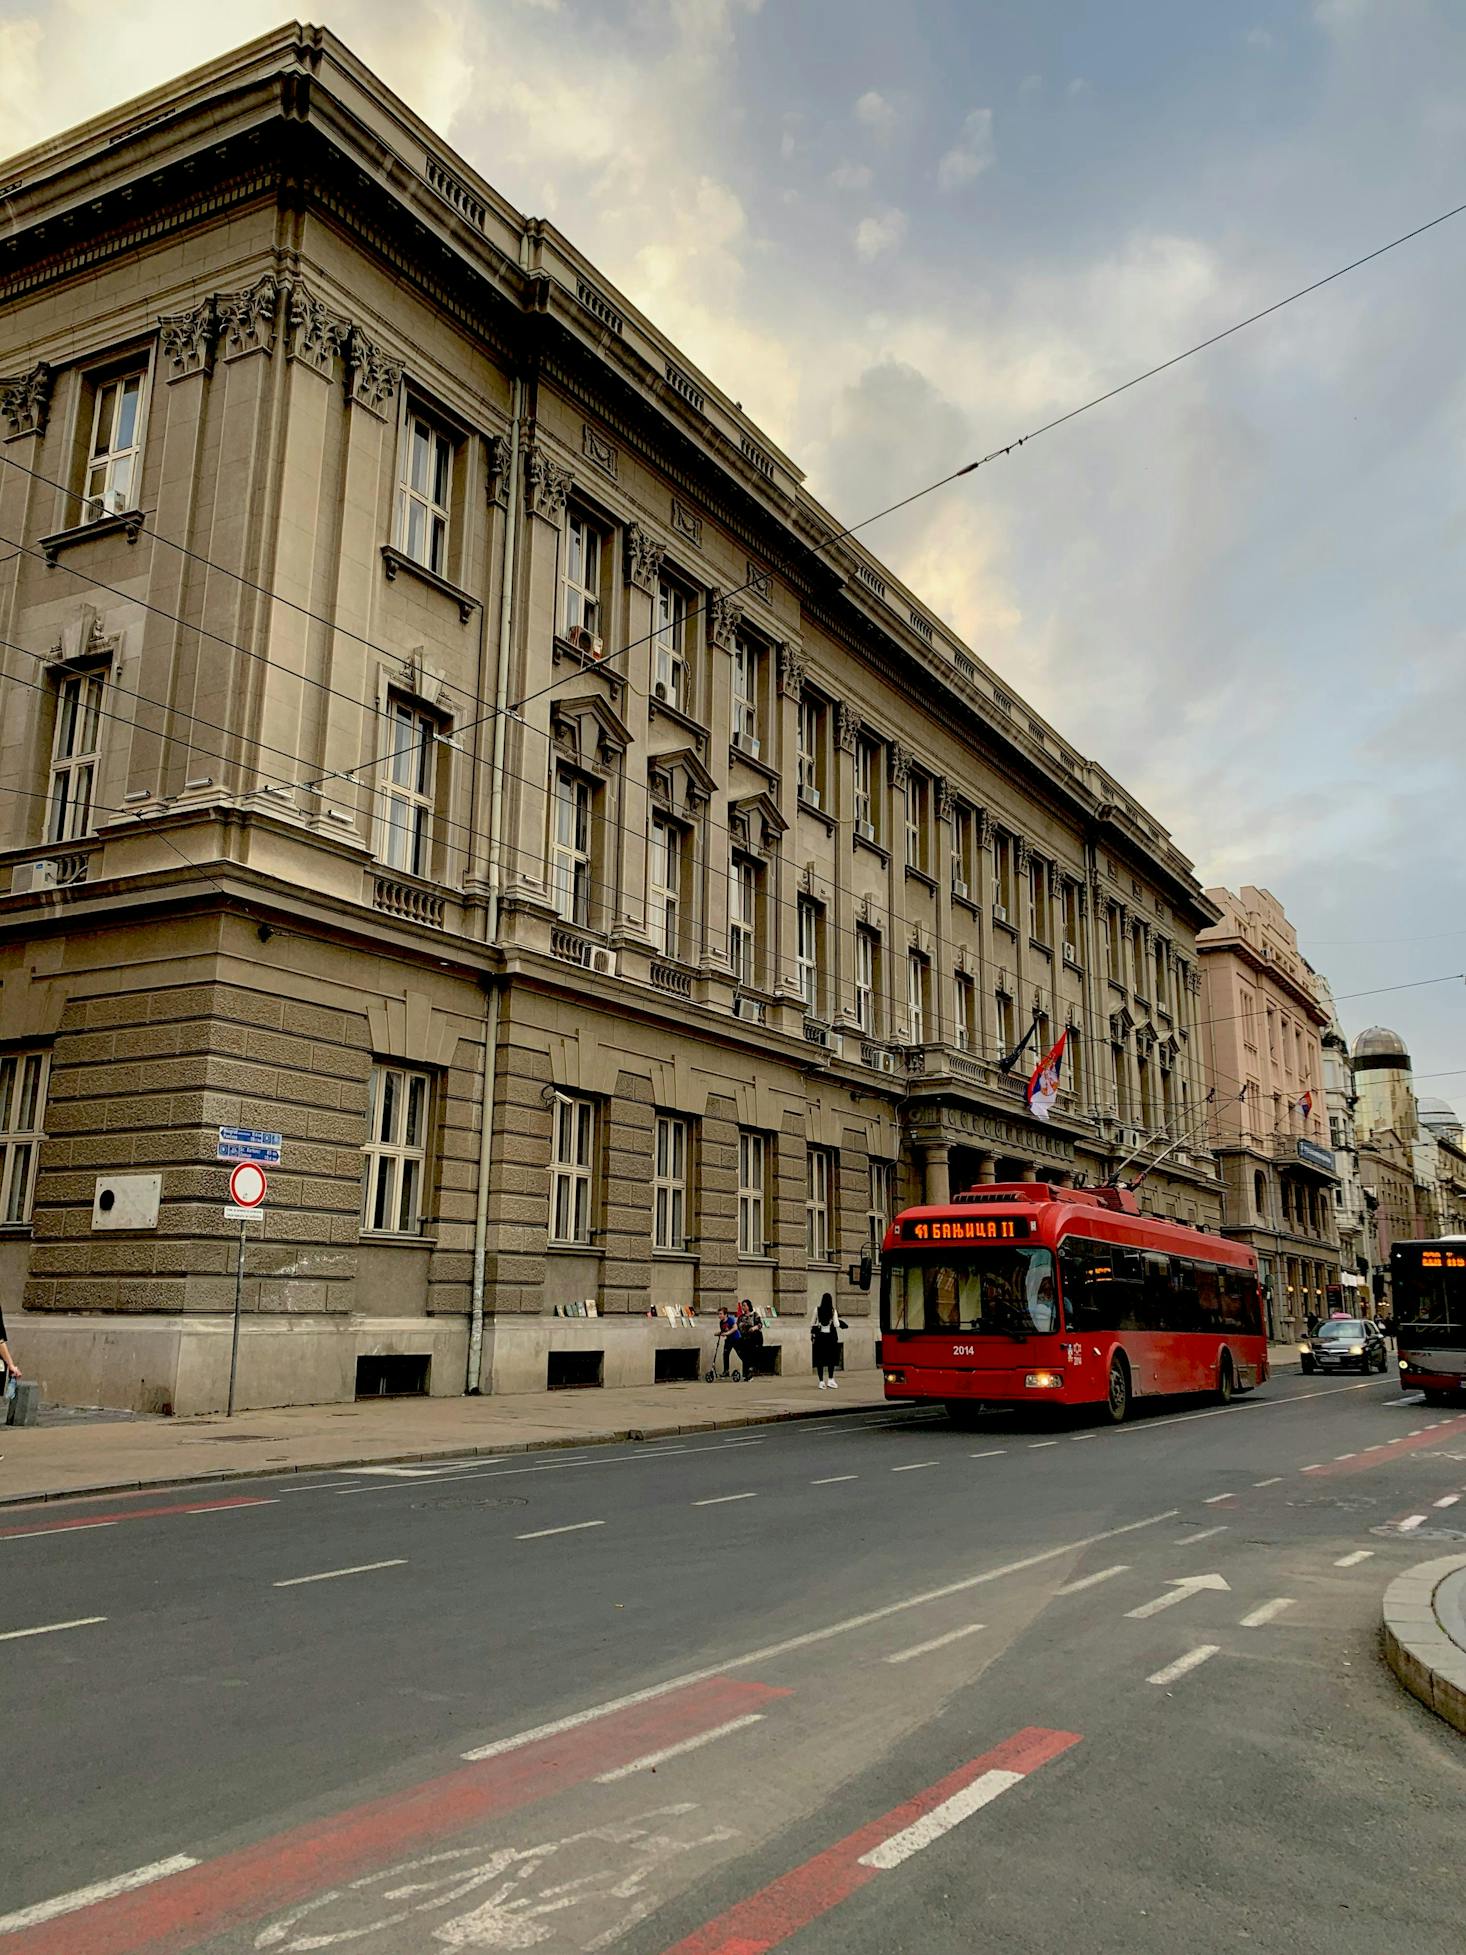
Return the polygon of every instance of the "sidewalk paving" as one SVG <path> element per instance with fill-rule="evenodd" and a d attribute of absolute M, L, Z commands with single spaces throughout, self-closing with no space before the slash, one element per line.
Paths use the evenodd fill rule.
<path fill-rule="evenodd" d="M 874 1369 L 850 1374 L 835 1393 L 821 1392 L 812 1377 L 712 1384 L 698 1383 L 469 1398 L 374 1400 L 178 1419 L 0 1428 L 0 1506 L 222 1478 L 488 1455 L 670 1436 L 868 1409 L 884 1402 L 881 1375 Z"/>

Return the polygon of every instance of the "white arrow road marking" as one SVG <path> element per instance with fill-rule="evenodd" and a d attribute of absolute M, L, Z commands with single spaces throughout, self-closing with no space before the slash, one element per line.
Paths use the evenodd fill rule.
<path fill-rule="evenodd" d="M 1174 1579 L 1169 1590 L 1151 1601 L 1126 1612 L 1128 1618 L 1144 1619 L 1175 1605 L 1204 1590 L 1228 1591 L 1231 1585 L 1217 1572 Z"/>
<path fill-rule="evenodd" d="M 1180 1658 L 1149 1676 L 1147 1681 L 1154 1685 L 1163 1686 L 1175 1681 L 1219 1653 L 1220 1646 L 1204 1645 L 1196 1647 Z"/>

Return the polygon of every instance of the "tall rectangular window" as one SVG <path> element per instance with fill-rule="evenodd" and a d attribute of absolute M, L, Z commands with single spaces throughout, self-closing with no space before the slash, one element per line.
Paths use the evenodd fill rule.
<path fill-rule="evenodd" d="M 682 710 L 690 710 L 690 705 L 686 649 L 687 599 L 680 588 L 664 581 L 659 583 L 656 604 L 654 642 L 654 695 Z"/>
<path fill-rule="evenodd" d="M 1079 955 L 1080 935 L 1079 886 L 1074 880 L 1066 879 L 1063 885 L 1063 937 L 1066 954 L 1077 961 Z"/>
<path fill-rule="evenodd" d="M 684 1118 L 658 1114 L 655 1126 L 653 1193 L 653 1248 L 665 1251 L 680 1251 L 686 1247 L 686 1214 L 689 1124 Z"/>
<path fill-rule="evenodd" d="M 758 702 L 761 660 L 758 648 L 741 636 L 735 640 L 732 667 L 732 732 L 734 744 L 757 758 L 760 750 Z"/>
<path fill-rule="evenodd" d="M 141 457 L 146 379 L 145 367 L 100 382 L 94 390 L 92 426 L 85 483 L 85 521 L 130 511 L 137 506 L 141 483 Z"/>
<path fill-rule="evenodd" d="M 878 956 L 878 941 L 874 933 L 863 926 L 857 926 L 854 939 L 854 1011 L 857 1025 L 862 1032 L 873 1036 L 876 1032 L 876 972 Z"/>
<path fill-rule="evenodd" d="M 556 774 L 553 813 L 551 878 L 554 903 L 560 915 L 567 921 L 584 926 L 590 922 L 592 868 L 591 843 L 592 791 L 589 781 L 562 768 Z"/>
<path fill-rule="evenodd" d="M 995 994 L 995 1025 L 999 1055 L 1005 1056 L 1012 1051 L 1016 1041 L 1016 1020 L 1014 1000 L 1011 995 L 1000 989 Z"/>
<path fill-rule="evenodd" d="M 406 410 L 400 444 L 398 511 L 398 546 L 408 558 L 438 575 L 447 576 L 454 444 L 449 435 L 410 405 Z"/>
<path fill-rule="evenodd" d="M 869 1189 L 867 1219 L 867 1230 L 872 1262 L 879 1263 L 884 1235 L 893 1217 L 895 1205 L 896 1163 L 873 1158 L 869 1162 Z"/>
<path fill-rule="evenodd" d="M 101 718 L 106 674 L 96 671 L 63 678 L 58 685 L 51 763 L 50 787 L 45 838 L 53 842 L 73 841 L 91 833 L 96 774 L 100 756 Z"/>
<path fill-rule="evenodd" d="M 1011 840 L 1007 835 L 997 834 L 993 841 L 995 903 L 1008 921 L 1014 922 L 1013 853 Z"/>
<path fill-rule="evenodd" d="M 862 736 L 857 742 L 854 757 L 854 820 L 856 833 L 869 840 L 879 840 L 879 797 L 877 786 L 879 779 L 879 750 L 876 743 Z"/>
<path fill-rule="evenodd" d="M 680 910 L 683 873 L 683 832 L 664 817 L 655 816 L 651 825 L 649 856 L 649 933 L 655 947 L 665 956 L 675 958 L 681 954 Z"/>
<path fill-rule="evenodd" d="M 554 1101 L 550 1173 L 551 1183 L 549 1240 L 558 1245 L 590 1245 L 592 1234 L 592 1203 L 596 1110 L 594 1101 L 584 1097 L 557 1093 Z"/>
<path fill-rule="evenodd" d="M 908 954 L 908 1035 L 911 1045 L 925 1044 L 927 1024 L 927 990 L 929 979 L 929 967 L 926 959 L 919 952 L 913 951 Z"/>
<path fill-rule="evenodd" d="M 800 898 L 798 902 L 796 959 L 798 986 L 807 1012 L 814 1017 L 819 1014 L 822 998 L 822 989 L 819 954 L 820 914 L 818 906 L 809 898 Z"/>
<path fill-rule="evenodd" d="M 368 1139 L 364 1149 L 363 1231 L 372 1233 L 419 1234 L 422 1226 L 422 1206 L 431 1086 L 428 1073 L 389 1066 L 374 1066 L 371 1073 L 368 1120 Z"/>
<path fill-rule="evenodd" d="M 908 778 L 905 798 L 906 860 L 907 866 L 926 874 L 929 858 L 929 785 L 924 776 L 913 773 Z"/>
<path fill-rule="evenodd" d="M 823 704 L 806 692 L 801 697 L 798 710 L 798 796 L 816 809 L 822 807 L 825 770 L 825 738 L 826 714 Z"/>
<path fill-rule="evenodd" d="M 0 1055 L 0 1226 L 20 1226 L 30 1222 L 44 1115 L 49 1062 L 47 1051 L 32 1051 Z"/>
<path fill-rule="evenodd" d="M 389 701 L 389 752 L 383 785 L 381 859 L 388 866 L 416 876 L 426 876 L 430 869 L 437 727 L 434 721 L 404 700 Z"/>
<path fill-rule="evenodd" d="M 567 517 L 566 562 L 564 578 L 564 626 L 566 637 L 580 644 L 579 634 L 583 632 L 590 641 L 599 638 L 601 625 L 602 536 L 600 530 L 583 514 L 572 509 Z"/>
<path fill-rule="evenodd" d="M 740 1256 L 746 1258 L 763 1258 L 767 1250 L 765 1219 L 766 1203 L 767 1144 L 764 1134 L 740 1128 L 738 1140 L 738 1239 Z"/>
<path fill-rule="evenodd" d="M 1050 915 L 1047 865 L 1036 859 L 1029 864 L 1029 896 L 1030 902 L 1029 925 L 1031 936 L 1041 944 L 1050 943 Z"/>
<path fill-rule="evenodd" d="M 814 1263 L 829 1262 L 831 1255 L 831 1204 L 833 1191 L 837 1185 L 833 1150 L 812 1145 L 807 1152 L 806 1244 L 807 1261 Z"/>
<path fill-rule="evenodd" d="M 976 985 L 972 975 L 958 971 L 954 977 L 954 1042 L 958 1050 L 969 1052 L 976 1050 L 978 1037 L 976 1007 Z"/>
<path fill-rule="evenodd" d="M 1156 1005 L 1164 1009 L 1168 1007 L 1167 966 L 1165 940 L 1157 938 L 1154 944 L 1154 997 Z"/>
<path fill-rule="evenodd" d="M 975 869 L 973 854 L 973 817 L 970 810 L 959 805 L 954 808 L 951 821 L 952 884 L 953 894 L 968 901 L 976 898 Z"/>
<path fill-rule="evenodd" d="M 759 867 L 749 858 L 733 856 L 730 869 L 730 923 L 729 954 L 735 983 L 749 987 L 758 986 L 760 970 L 757 941 Z"/>
<path fill-rule="evenodd" d="M 1111 906 L 1107 913 L 1107 934 L 1108 974 L 1111 981 L 1121 985 L 1125 983 L 1123 936 L 1121 919 L 1117 907 Z"/>

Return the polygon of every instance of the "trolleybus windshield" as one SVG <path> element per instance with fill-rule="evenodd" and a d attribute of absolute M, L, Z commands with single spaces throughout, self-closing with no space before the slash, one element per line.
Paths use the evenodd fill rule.
<path fill-rule="evenodd" d="M 1444 1242 L 1398 1246 L 1393 1250 L 1393 1298 L 1396 1326 L 1433 1337 L 1442 1332 L 1452 1333 L 1439 1341 L 1466 1344 L 1466 1242 Z"/>
<path fill-rule="evenodd" d="M 966 1255 L 940 1255 L 908 1259 L 889 1251 L 882 1264 L 882 1327 L 889 1332 L 962 1332 L 1018 1337 L 1055 1332 L 1059 1328 L 1053 1255 L 1047 1247 L 994 1247 Z"/>

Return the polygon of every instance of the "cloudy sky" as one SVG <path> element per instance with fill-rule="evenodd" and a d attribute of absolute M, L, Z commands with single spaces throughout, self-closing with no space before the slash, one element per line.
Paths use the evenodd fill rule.
<path fill-rule="evenodd" d="M 515 204 L 554 220 L 807 470 L 812 489 L 845 520 L 855 519 L 1466 199 L 1466 9 L 1455 0 L 1139 0 L 911 1 L 861 0 L 342 0 L 324 18 Z M 1169 825 L 1206 882 L 1258 882 L 1282 898 L 1314 963 L 1330 976 L 1349 1032 L 1381 1020 L 1404 1032 L 1424 1091 L 1466 1104 L 1466 990 L 1460 982 L 1348 999 L 1466 968 L 1463 611 L 1466 215 L 865 535 L 866 540 L 1073 740 L 1112 769 Z M 277 23 L 278 4 L 236 0 L 224 16 L 179 0 L 0 0 L 0 155 L 13 151 Z"/>

